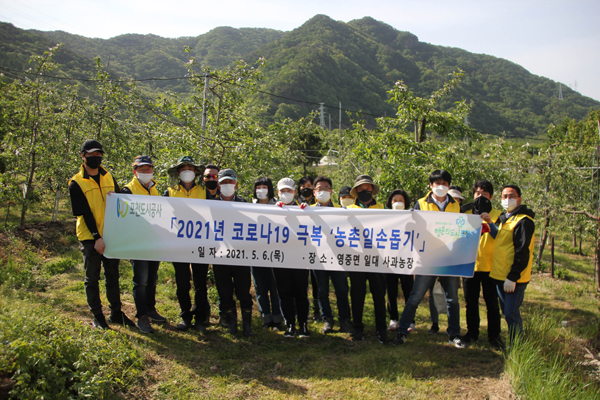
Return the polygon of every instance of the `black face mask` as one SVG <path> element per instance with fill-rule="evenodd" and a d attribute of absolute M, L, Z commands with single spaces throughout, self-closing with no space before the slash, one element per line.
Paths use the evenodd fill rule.
<path fill-rule="evenodd" d="M 213 190 L 217 188 L 217 181 L 207 181 L 203 183 L 205 184 L 205 185 L 209 190 Z"/>
<path fill-rule="evenodd" d="M 102 157 L 100 156 L 90 156 L 85 158 L 86 161 L 85 162 L 87 166 L 91 169 L 96 169 L 100 166 L 102 161 Z"/>
<path fill-rule="evenodd" d="M 372 191 L 362 191 L 357 193 L 358 198 L 362 203 L 366 203 L 372 200 Z"/>
<path fill-rule="evenodd" d="M 476 199 L 475 200 L 473 204 L 473 214 L 476 215 L 480 215 L 483 213 L 487 213 L 491 212 L 492 208 L 491 202 L 486 197 L 482 196 L 481 196 Z"/>
<path fill-rule="evenodd" d="M 307 199 L 311 197 L 312 197 L 313 191 L 313 189 L 311 188 L 303 188 L 305 189 L 301 189 L 300 193 L 303 198 Z"/>

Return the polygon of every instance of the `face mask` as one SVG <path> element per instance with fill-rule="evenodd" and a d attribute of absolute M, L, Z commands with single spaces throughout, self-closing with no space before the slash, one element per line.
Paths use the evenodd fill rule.
<path fill-rule="evenodd" d="M 205 184 L 205 185 L 209 190 L 213 190 L 217 188 L 217 181 L 207 181 L 203 183 Z"/>
<path fill-rule="evenodd" d="M 439 185 L 432 188 L 432 190 L 435 196 L 440 197 L 445 197 L 449 189 L 448 187 L 443 185 Z"/>
<path fill-rule="evenodd" d="M 181 171 L 179 175 L 181 181 L 185 183 L 189 183 L 194 181 L 196 175 L 194 171 L 188 170 L 183 170 L 185 171 Z"/>
<path fill-rule="evenodd" d="M 476 199 L 475 200 L 473 204 L 473 214 L 476 215 L 480 215 L 483 213 L 487 213 L 491 212 L 492 208 L 492 206 L 490 200 L 483 196 L 481 196 Z"/>
<path fill-rule="evenodd" d="M 153 173 L 137 173 L 137 177 L 140 183 L 141 183 L 144 185 L 148 184 L 153 178 Z"/>
<path fill-rule="evenodd" d="M 267 199 L 268 193 L 268 189 L 256 189 L 256 197 L 261 200 Z"/>
<path fill-rule="evenodd" d="M 305 189 L 301 189 L 300 193 L 303 198 L 307 199 L 311 197 L 312 197 L 313 189 L 309 188 L 303 188 Z"/>
<path fill-rule="evenodd" d="M 221 184 L 220 187 L 220 191 L 222 196 L 226 197 L 230 197 L 234 195 L 235 191 L 235 184 Z"/>
<path fill-rule="evenodd" d="M 340 201 L 341 205 L 345 207 L 347 207 L 354 204 L 354 199 L 352 198 L 342 198 Z"/>
<path fill-rule="evenodd" d="M 405 208 L 405 204 L 402 202 L 394 202 L 392 205 L 392 209 L 397 210 L 404 210 Z"/>
<path fill-rule="evenodd" d="M 360 191 L 362 192 L 358 192 L 357 195 L 359 199 L 362 203 L 366 203 L 372 200 L 372 192 L 370 191 Z"/>
<path fill-rule="evenodd" d="M 91 157 L 86 157 L 86 165 L 91 169 L 96 169 L 100 166 L 102 161 L 102 157 L 100 156 L 89 156 Z"/>
<path fill-rule="evenodd" d="M 510 213 L 511 212 L 515 210 L 517 206 L 517 199 L 503 199 L 501 202 L 502 207 L 507 211 Z"/>
<path fill-rule="evenodd" d="M 328 203 L 331 197 L 331 192 L 327 191 L 320 191 L 316 192 L 316 198 L 319 203 Z"/>
<path fill-rule="evenodd" d="M 283 203 L 287 205 L 292 203 L 294 199 L 294 193 L 285 192 L 281 192 L 283 193 L 280 193 L 280 199 Z"/>

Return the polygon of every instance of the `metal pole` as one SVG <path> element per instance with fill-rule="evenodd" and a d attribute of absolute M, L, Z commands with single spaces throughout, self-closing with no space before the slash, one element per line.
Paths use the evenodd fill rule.
<path fill-rule="evenodd" d="M 202 123 L 202 129 L 204 132 L 206 125 L 206 119 L 207 115 L 206 106 L 206 100 L 210 76 L 209 75 L 205 75 L 205 82 L 203 96 L 203 102 Z"/>

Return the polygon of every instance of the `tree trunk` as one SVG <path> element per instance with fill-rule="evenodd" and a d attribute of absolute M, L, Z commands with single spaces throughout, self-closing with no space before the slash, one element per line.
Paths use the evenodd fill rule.
<path fill-rule="evenodd" d="M 421 122 L 420 133 L 420 142 L 424 142 L 426 139 L 426 134 L 425 130 L 426 124 L 426 120 L 424 117 Z"/>
<path fill-rule="evenodd" d="M 52 217 L 51 221 L 54 222 L 58 221 L 57 220 L 59 205 L 59 203 L 61 195 L 61 191 L 60 186 L 56 189 L 55 200 L 53 210 Z"/>
<path fill-rule="evenodd" d="M 549 225 L 549 212 L 546 208 L 545 215 L 545 223 L 543 229 L 543 233 L 536 262 L 537 266 L 539 267 L 543 253 L 548 234 L 547 229 Z"/>
<path fill-rule="evenodd" d="M 26 213 L 28 204 L 28 200 L 31 192 L 33 179 L 36 167 L 35 166 L 35 162 L 36 154 L 34 150 L 31 156 L 31 160 L 30 171 L 26 186 L 26 192 L 22 207 L 21 214 L 20 225 L 24 227 Z"/>
<path fill-rule="evenodd" d="M 573 248 L 576 248 L 577 246 L 577 235 L 574 231 L 573 236 Z"/>
<path fill-rule="evenodd" d="M 583 255 L 582 250 L 582 228 L 580 225 L 579 232 L 579 255 L 581 256 Z"/>
<path fill-rule="evenodd" d="M 551 278 L 554 278 L 554 237 L 553 235 L 551 238 L 551 253 L 550 268 Z"/>
<path fill-rule="evenodd" d="M 415 143 L 416 142 L 418 143 L 420 141 L 419 132 L 419 127 L 418 120 L 415 120 L 414 123 Z"/>

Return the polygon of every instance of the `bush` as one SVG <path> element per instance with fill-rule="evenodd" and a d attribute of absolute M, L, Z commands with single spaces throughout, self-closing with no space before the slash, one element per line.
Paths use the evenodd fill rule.
<path fill-rule="evenodd" d="M 558 268 L 555 270 L 555 274 L 556 278 L 563 280 L 570 280 L 573 278 L 572 277 L 570 273 L 567 269 L 563 268 Z"/>
<path fill-rule="evenodd" d="M 69 258 L 65 258 L 67 259 L 62 259 L 45 264 L 42 269 L 47 275 L 52 276 L 56 275 L 61 274 L 71 269 L 77 265 L 77 261 Z"/>

